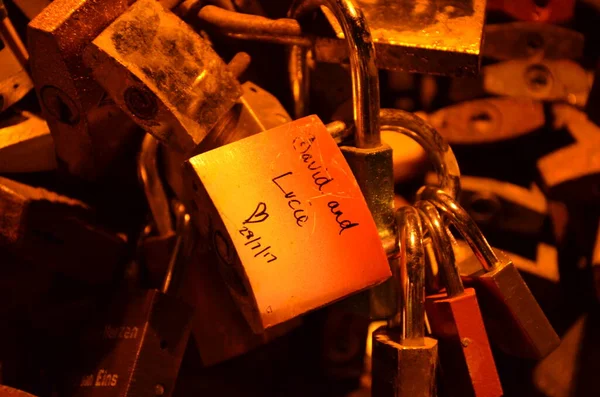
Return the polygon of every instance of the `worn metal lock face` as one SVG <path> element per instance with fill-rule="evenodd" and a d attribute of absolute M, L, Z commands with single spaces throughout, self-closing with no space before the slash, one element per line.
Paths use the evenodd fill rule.
<path fill-rule="evenodd" d="M 512 261 L 507 257 L 494 251 L 466 211 L 446 194 L 434 188 L 421 189 L 420 196 L 430 199 L 435 205 L 454 225 L 468 242 L 470 247 L 476 254 L 471 260 L 478 261 L 485 269 L 473 277 L 473 285 L 476 290 L 488 334 L 492 342 L 507 353 L 519 357 L 538 359 L 545 357 L 559 344 L 560 340 Z"/>
<path fill-rule="evenodd" d="M 0 224 L 0 245 L 12 250 L 15 254 L 38 263 L 44 263 L 50 268 L 90 283 L 102 283 L 112 279 L 124 253 L 126 243 L 124 238 L 109 232 L 94 224 L 92 210 L 82 202 L 43 189 L 29 186 L 4 178 L 0 178 L 0 211 L 3 215 Z"/>
<path fill-rule="evenodd" d="M 113 20 L 128 8 L 128 0 L 97 1 L 93 0 L 55 0 L 28 24 L 28 45 L 31 56 L 30 63 L 32 75 L 44 117 L 48 122 L 54 139 L 57 155 L 69 173 L 87 179 L 97 179 L 111 166 L 139 131 L 123 112 L 107 97 L 106 91 L 93 79 L 91 72 L 83 63 L 82 55 L 85 47 Z"/>
<path fill-rule="evenodd" d="M 190 154 L 218 121 L 234 104 L 241 94 L 240 85 L 207 41 L 199 36 L 195 31 L 174 14 L 167 10 L 155 0 L 140 0 L 118 18 L 92 42 L 85 52 L 85 62 L 92 70 L 94 76 L 106 90 L 120 108 L 143 128 L 169 147 L 183 153 Z"/>
<path fill-rule="evenodd" d="M 464 288 L 456 264 L 451 241 L 442 219 L 432 203 L 420 201 L 415 205 L 420 211 L 422 221 L 435 245 L 436 260 L 446 286 L 446 291 L 426 297 L 425 307 L 431 329 L 431 333 L 439 342 L 440 363 L 442 367 L 443 379 L 447 385 L 445 389 L 450 395 L 463 396 L 503 396 L 502 389 L 479 306 L 474 288 Z"/>
<path fill-rule="evenodd" d="M 251 327 L 258 332 L 381 282 L 391 275 L 377 230 L 356 181 L 337 146 L 324 125 L 316 116 L 310 116 L 197 156 L 186 162 L 188 185 L 193 201 L 188 207 L 196 211 L 195 221 L 202 234 L 211 241 L 220 259 L 219 268 Z"/>
<path fill-rule="evenodd" d="M 580 107 L 585 106 L 592 85 L 593 74 L 585 70 L 578 64 L 572 61 L 564 59 L 558 60 L 545 60 L 537 61 L 532 60 L 511 60 L 483 67 L 483 84 L 485 91 L 492 94 L 516 97 L 522 96 L 542 100 L 554 101 L 561 100 Z"/>
<path fill-rule="evenodd" d="M 576 141 L 575 143 L 555 151 L 539 159 L 537 165 L 542 181 L 542 186 L 546 193 L 556 199 L 568 201 L 583 201 L 596 202 L 598 198 L 597 184 L 600 173 L 600 127 L 588 119 L 585 113 L 566 105 L 557 104 L 553 108 L 555 128 L 567 128 Z"/>
<path fill-rule="evenodd" d="M 444 5 L 433 2 L 423 5 L 410 1 L 386 0 L 382 1 L 356 0 L 356 4 L 363 12 L 370 28 L 377 51 L 377 63 L 379 67 L 391 70 L 402 70 L 411 72 L 456 75 L 476 74 L 479 70 L 480 54 L 485 12 L 485 1 L 477 0 L 466 3 L 455 2 L 450 5 Z M 320 40 L 316 42 L 315 54 L 317 60 L 332 62 L 341 60 L 348 55 L 344 41 L 338 40 Z M 343 37 L 342 30 L 334 15 L 326 7 L 322 7 L 323 12 L 334 29 L 338 39 Z"/>
<path fill-rule="evenodd" d="M 534 57 L 540 59 L 579 59 L 583 54 L 585 36 L 581 33 L 555 25 L 538 23 L 514 22 L 502 24 L 490 24 L 485 26 L 485 40 L 482 53 L 486 57 L 501 60 L 505 60 Z"/>
<path fill-rule="evenodd" d="M 544 110 L 541 102 L 526 98 L 487 98 L 464 102 L 441 109 L 427 116 L 427 121 L 431 123 L 450 144 L 486 144 L 516 138 L 543 126 L 545 121 Z"/>
<path fill-rule="evenodd" d="M 35 172 L 52 170 L 56 168 L 56 157 L 53 139 L 47 124 L 43 119 L 32 113 L 23 111 L 13 113 L 13 114 L 0 122 L 0 172 L 5 173 Z"/>
<path fill-rule="evenodd" d="M 67 395 L 78 396 L 132 396 L 153 395 L 170 396 L 174 388 L 178 370 L 189 338 L 193 310 L 178 299 L 155 290 L 115 295 L 104 310 L 100 310 L 95 317 L 101 320 L 92 323 L 83 339 L 80 351 L 82 356 L 72 361 L 77 365 L 68 379 Z"/>
<path fill-rule="evenodd" d="M 16 32 L 7 15 L 3 5 L 0 5 L 0 65 L 3 65 L 0 69 L 0 113 L 22 98 L 33 88 L 33 83 L 26 68 L 28 59 L 28 55 L 21 40 Z"/>

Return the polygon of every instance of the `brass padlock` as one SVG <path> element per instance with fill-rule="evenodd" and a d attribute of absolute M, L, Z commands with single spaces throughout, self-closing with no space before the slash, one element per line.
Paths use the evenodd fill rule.
<path fill-rule="evenodd" d="M 443 191 L 430 187 L 420 189 L 419 196 L 430 200 L 443 215 L 452 223 L 465 239 L 476 255 L 470 260 L 479 261 L 483 267 L 483 271 L 472 276 L 474 286 L 477 291 L 488 334 L 493 343 L 508 353 L 520 357 L 539 359 L 549 354 L 560 342 L 556 333 L 510 259 L 506 257 L 499 257 L 492 249 L 474 222 L 459 204 Z"/>
<path fill-rule="evenodd" d="M 390 274 L 379 236 L 356 181 L 324 124 L 315 116 L 310 116 L 192 158 L 186 164 L 190 193 L 196 199 L 190 208 L 197 208 L 195 215 L 196 223 L 202 234 L 210 239 L 221 260 L 219 268 L 236 300 L 253 329 L 258 332 L 385 280 Z M 360 95 L 372 94 L 378 104 L 377 70 L 374 61 L 372 46 L 361 46 L 362 54 L 352 54 L 353 67 L 364 72 L 354 80 L 355 89 L 368 87 L 369 91 Z M 350 41 L 364 40 L 368 32 L 363 19 L 349 11 L 348 2 L 336 5 L 348 24 L 358 30 L 346 35 Z M 378 131 L 377 120 L 368 117 L 372 112 L 366 100 L 360 100 L 357 128 Z M 304 244 L 310 244 L 312 256 L 326 263 L 317 265 L 314 259 L 306 260 Z M 363 248 L 351 247 L 355 238 L 361 238 Z M 258 152 L 261 157 L 271 159 L 257 163 L 253 154 Z M 358 138 L 377 139 L 376 135 L 357 134 Z M 289 227 L 297 232 L 290 237 Z M 358 65 L 371 67 L 368 71 Z M 391 161 L 391 150 L 387 146 L 388 153 Z M 255 170 L 248 176 L 248 170 Z"/>
<path fill-rule="evenodd" d="M 113 22 L 87 46 L 84 57 L 86 65 L 92 70 L 94 76 L 120 108 L 125 112 L 139 125 L 173 150 L 190 155 L 220 119 L 235 103 L 241 94 L 240 85 L 207 41 L 179 18 L 155 0 L 139 0 Z"/>
<path fill-rule="evenodd" d="M 83 62 L 83 49 L 108 25 L 128 8 L 130 1 L 126 0 L 97 1 L 93 0 L 54 0 L 28 24 L 28 47 L 31 54 L 30 62 L 31 72 L 40 104 L 53 136 L 59 163 L 71 174 L 90 180 L 102 177 L 127 150 L 129 145 L 141 137 L 141 133 L 132 121 L 114 104 L 105 91 L 94 79 L 91 72 Z"/>
<path fill-rule="evenodd" d="M 455 396 L 480 396 L 499 397 L 503 395 L 502 388 L 475 293 L 473 288 L 464 289 L 455 259 L 450 236 L 442 219 L 432 203 L 425 201 L 420 201 L 415 204 L 419 211 L 422 223 L 434 245 L 435 258 L 447 291 L 425 297 L 425 307 L 432 336 L 438 339 L 440 363 L 445 394 Z"/>
<path fill-rule="evenodd" d="M 423 238 L 419 213 L 415 207 L 403 207 L 397 211 L 399 266 L 395 271 L 395 276 L 398 283 L 401 299 L 401 310 L 389 323 L 389 327 L 382 327 L 373 333 L 372 370 L 372 396 L 383 397 L 435 396 L 438 343 L 435 339 L 425 336 L 425 310 L 424 306 L 425 292 L 425 254 L 422 242 Z"/>
<path fill-rule="evenodd" d="M 4 4 L 0 1 L 0 65 L 3 65 L 0 69 L 0 113 L 25 96 L 33 87 L 33 83 L 27 70 L 27 64 L 29 59 L 29 55 L 19 36 L 15 30 L 9 18 Z"/>
<path fill-rule="evenodd" d="M 0 127 L 0 173 L 14 173 L 29 172 L 50 171 L 56 168 L 56 157 L 53 139 L 47 124 L 42 118 L 30 112 L 9 110 L 12 114 L 6 118 Z"/>
<path fill-rule="evenodd" d="M 119 270 L 125 253 L 126 242 L 124 237 L 104 229 L 97 224 L 94 213 L 90 207 L 78 200 L 72 199 L 41 188 L 37 188 L 4 178 L 0 178 L 0 211 L 3 215 L 0 221 L 0 245 L 11 251 L 16 255 L 36 263 L 43 263 L 49 268 L 77 279 L 92 283 L 104 283 L 112 280 Z"/>

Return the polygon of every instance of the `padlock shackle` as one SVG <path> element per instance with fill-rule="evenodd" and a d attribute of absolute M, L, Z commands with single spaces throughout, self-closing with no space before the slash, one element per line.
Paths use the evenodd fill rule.
<path fill-rule="evenodd" d="M 355 146 L 359 148 L 375 148 L 381 145 L 379 122 L 380 101 L 378 68 L 375 63 L 375 49 L 370 30 L 361 9 L 350 0 L 295 0 L 288 13 L 288 17 L 298 19 L 322 6 L 328 7 L 336 17 L 342 29 L 348 45 L 349 60 L 352 82 L 353 104 L 353 112 L 355 127 Z M 305 107 L 308 102 L 308 50 L 297 45 L 293 45 L 290 50 L 289 59 L 289 76 L 294 98 L 296 118 L 305 116 Z"/>
<path fill-rule="evenodd" d="M 439 187 L 453 198 L 457 199 L 460 192 L 460 170 L 455 156 L 450 146 L 440 134 L 431 125 L 412 113 L 397 109 L 381 109 L 380 116 L 381 130 L 397 132 L 411 138 L 424 148 L 437 174 Z"/>
<path fill-rule="evenodd" d="M 426 200 L 421 200 L 414 205 L 420 212 L 422 224 L 427 231 L 432 241 L 436 258 L 438 265 L 442 272 L 448 296 L 453 297 L 458 296 L 464 293 L 464 288 L 456 261 L 450 236 L 450 231 L 448 230 L 434 204 Z"/>
<path fill-rule="evenodd" d="M 396 222 L 398 229 L 398 247 L 399 257 L 397 273 L 398 291 L 400 291 L 401 323 L 400 343 L 406 345 L 423 346 L 425 334 L 425 252 L 422 240 L 423 236 L 421 225 L 420 216 L 416 208 L 408 206 L 399 209 L 396 213 Z"/>
<path fill-rule="evenodd" d="M 176 231 L 177 237 L 173 249 L 171 253 L 164 280 L 160 291 L 166 294 L 171 294 L 178 289 L 183 272 L 182 266 L 189 256 L 192 246 L 192 232 L 193 230 L 190 216 L 187 212 L 185 206 L 175 199 L 173 205 L 176 218 Z"/>
<path fill-rule="evenodd" d="M 147 133 L 143 139 L 140 152 L 138 156 L 138 165 L 137 163 L 138 178 L 143 188 L 153 220 L 154 225 L 159 235 L 166 235 L 174 232 L 173 222 L 172 222 L 170 205 L 159 173 L 157 160 L 159 144 L 158 140 L 151 135 Z"/>
<path fill-rule="evenodd" d="M 418 195 L 429 200 L 454 226 L 467 242 L 484 269 L 489 271 L 502 264 L 479 228 L 475 222 L 461 205 L 441 189 L 429 186 L 425 186 L 419 190 Z"/>

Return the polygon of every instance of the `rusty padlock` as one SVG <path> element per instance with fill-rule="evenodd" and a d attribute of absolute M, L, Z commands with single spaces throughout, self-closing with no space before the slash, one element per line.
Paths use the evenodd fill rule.
<path fill-rule="evenodd" d="M 170 396 L 174 389 L 178 371 L 189 339 L 193 309 L 180 299 L 175 297 L 181 278 L 183 267 L 186 262 L 186 251 L 189 246 L 192 229 L 189 217 L 182 204 L 175 203 L 177 237 L 172 254 L 167 265 L 161 290 L 123 290 L 108 298 L 108 304 L 104 304 L 84 333 L 78 352 L 71 361 L 72 366 L 68 371 L 65 387 L 66 395 L 81 396 L 94 396 L 117 395 L 128 396 L 153 395 Z"/>
<path fill-rule="evenodd" d="M 33 87 L 33 83 L 27 70 L 27 65 L 29 58 L 27 51 L 9 18 L 4 3 L 0 0 L 0 65 L 3 65 L 0 69 L 0 113 L 25 96 Z"/>
<path fill-rule="evenodd" d="M 215 124 L 235 103 L 241 94 L 240 85 L 207 41 L 179 18 L 155 0 L 139 0 L 123 13 L 92 41 L 85 51 L 84 59 L 96 79 L 105 89 L 118 106 L 143 128 L 172 149 L 190 156 Z"/>
<path fill-rule="evenodd" d="M 514 356 L 539 359 L 544 357 L 559 345 L 559 338 L 511 260 L 495 253 L 475 223 L 457 202 L 441 190 L 430 187 L 424 187 L 419 192 L 420 197 L 430 200 L 443 215 L 449 220 L 465 239 L 475 254 L 470 260 L 478 260 L 483 267 L 482 271 L 472 276 L 472 281 L 477 292 L 488 334 L 492 343 Z"/>
<path fill-rule="evenodd" d="M 373 333 L 372 362 L 372 395 L 380 397 L 410 397 L 415 396 L 432 397 L 436 395 L 436 372 L 438 357 L 438 343 L 435 339 L 425 336 L 425 254 L 422 241 L 423 237 L 419 213 L 415 207 L 403 207 L 397 211 L 399 266 L 395 271 L 395 278 L 399 286 L 401 301 L 399 313 L 389 321 L 389 326 L 380 328 Z"/>
<path fill-rule="evenodd" d="M 442 370 L 442 378 L 446 386 L 444 390 L 450 395 L 459 396 L 481 396 L 498 397 L 503 395 L 502 389 L 475 292 L 473 288 L 464 289 L 456 263 L 451 241 L 442 219 L 432 203 L 425 201 L 419 201 L 415 205 L 419 210 L 423 224 L 434 244 L 437 262 L 446 286 L 446 291 L 425 297 L 425 307 L 431 330 L 432 337 L 438 338 L 440 362 Z"/>

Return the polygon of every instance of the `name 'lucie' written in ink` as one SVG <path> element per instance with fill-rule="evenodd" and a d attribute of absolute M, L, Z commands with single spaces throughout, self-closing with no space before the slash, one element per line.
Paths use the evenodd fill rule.
<path fill-rule="evenodd" d="M 299 154 L 302 161 L 311 175 L 313 183 L 322 194 L 325 187 L 334 180 L 328 172 L 327 168 L 318 162 L 312 153 L 313 144 L 317 138 L 311 134 L 307 137 L 295 137 L 292 143 L 293 149 Z M 294 199 L 288 202 L 288 206 L 293 210 L 297 225 L 300 226 L 308 220 L 308 216 L 301 213 L 305 211 L 300 206 L 301 202 L 297 199 L 293 191 L 288 191 L 284 190 L 278 181 L 283 178 L 293 173 L 287 172 L 272 179 L 273 181 L 282 191 L 287 199 Z M 351 221 L 344 213 L 339 202 L 335 200 L 331 200 L 327 203 L 330 213 L 334 216 L 339 228 L 339 236 L 346 230 L 359 226 L 359 223 Z"/>

